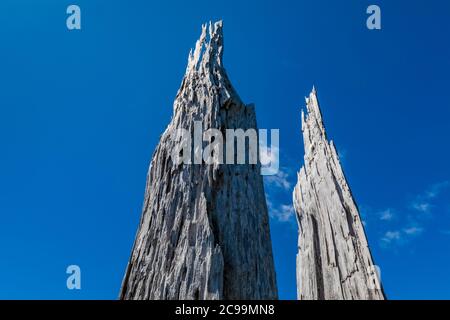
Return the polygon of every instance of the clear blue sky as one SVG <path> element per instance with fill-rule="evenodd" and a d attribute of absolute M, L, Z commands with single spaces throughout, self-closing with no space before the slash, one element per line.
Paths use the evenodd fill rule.
<path fill-rule="evenodd" d="M 446 1 L 317 1 L 199 1 L 1 0 L 0 9 L 0 298 L 113 299 L 117 296 L 140 216 L 147 170 L 152 153 L 171 116 L 172 104 L 185 70 L 189 50 L 199 36 L 201 23 L 211 20 L 224 19 L 225 47 L 224 63 L 232 81 L 244 102 L 255 102 L 260 128 L 280 128 L 282 176 L 265 181 L 272 210 L 271 227 L 280 298 L 295 299 L 295 259 L 297 240 L 296 223 L 289 208 L 295 173 L 303 163 L 303 146 L 300 130 L 300 111 L 313 84 L 317 87 L 329 136 L 334 139 L 343 159 L 344 168 L 367 225 L 367 232 L 376 263 L 380 265 L 385 289 L 390 299 L 421 298 L 450 298 L 450 185 L 450 153 L 449 142 L 450 94 L 449 85 L 450 63 L 450 3 Z M 365 27 L 367 5 L 376 3 L 382 7 L 382 31 L 370 31 Z M 82 31 L 68 31 L 65 24 L 67 5 L 77 3 L 82 9 Z M 66 290 L 66 266 L 78 264 L 82 271 L 82 291 Z"/>

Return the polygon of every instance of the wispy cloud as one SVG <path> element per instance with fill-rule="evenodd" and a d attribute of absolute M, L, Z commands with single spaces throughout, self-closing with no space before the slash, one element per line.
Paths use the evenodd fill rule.
<path fill-rule="evenodd" d="M 270 217 L 274 218 L 280 222 L 287 222 L 294 221 L 295 210 L 294 209 L 292 205 L 282 204 L 278 205 L 274 205 L 269 199 L 267 202 Z"/>
<path fill-rule="evenodd" d="M 394 218 L 394 214 L 392 209 L 389 208 L 389 209 L 384 210 L 380 212 L 379 213 L 379 219 L 382 221 L 390 221 Z"/>
<path fill-rule="evenodd" d="M 289 175 L 285 170 L 284 168 L 280 168 L 277 174 L 272 176 L 265 176 L 265 180 L 267 184 L 280 188 L 281 188 L 286 191 L 291 189 L 292 185 L 290 181 L 288 180 L 289 176 Z"/>
<path fill-rule="evenodd" d="M 362 206 L 360 211 L 364 221 L 368 221 L 371 228 L 376 229 L 381 235 L 379 239 L 381 247 L 394 247 L 397 245 L 404 245 L 409 243 L 415 238 L 422 235 L 428 227 L 432 227 L 428 223 L 430 218 L 433 218 L 432 212 L 439 207 L 438 197 L 441 197 L 444 192 L 450 187 L 450 182 L 447 180 L 432 185 L 427 189 L 421 193 L 413 197 L 401 207 L 397 208 L 389 208 L 382 210 L 375 210 L 369 206 Z M 442 230 L 433 230 L 436 232 L 440 232 L 441 234 L 450 235 L 450 229 L 446 228 Z"/>
<path fill-rule="evenodd" d="M 426 196 L 430 199 L 436 198 L 441 192 L 445 189 L 450 186 L 450 181 L 444 181 L 433 185 L 427 192 L 426 190 Z"/>
<path fill-rule="evenodd" d="M 421 227 L 414 226 L 407 228 L 403 229 L 403 231 L 406 235 L 410 235 L 412 236 L 421 234 L 423 232 L 423 228 Z"/>
<path fill-rule="evenodd" d="M 414 237 L 419 235 L 423 233 L 424 229 L 418 226 L 409 226 L 400 230 L 388 231 L 384 233 L 381 239 L 381 246 L 386 247 L 396 245 L 403 245 L 407 243 Z"/>
<path fill-rule="evenodd" d="M 379 225 L 378 220 L 384 222 L 388 222 L 394 220 L 395 220 L 397 215 L 395 210 L 391 208 L 387 208 L 382 210 L 376 210 L 368 206 L 362 205 L 361 205 L 359 210 L 361 217 L 366 225 L 369 221 Z"/>
<path fill-rule="evenodd" d="M 410 204 L 411 208 L 420 213 L 430 214 L 433 207 L 432 201 L 440 195 L 446 188 L 450 186 L 450 181 L 443 181 L 433 185 L 423 193 L 416 196 Z"/>
<path fill-rule="evenodd" d="M 401 239 L 401 235 L 400 231 L 387 231 L 384 235 L 381 240 L 383 243 L 388 244 L 392 243 L 394 241 L 398 241 Z"/>
<path fill-rule="evenodd" d="M 431 209 L 432 205 L 428 202 L 423 202 L 423 201 L 421 202 L 413 202 L 411 205 L 411 207 L 417 211 L 424 213 L 429 213 Z"/>
<path fill-rule="evenodd" d="M 290 170 L 285 167 L 280 167 L 279 163 L 280 159 L 280 149 L 277 147 L 269 147 L 265 145 L 261 145 L 260 159 L 263 166 L 264 165 L 271 163 L 275 165 L 278 169 L 278 172 L 274 175 L 268 175 L 264 176 L 264 180 L 269 187 L 273 187 L 280 188 L 284 191 L 286 191 L 292 188 L 292 184 L 289 180 L 290 176 Z"/>
<path fill-rule="evenodd" d="M 286 166 L 279 166 L 280 156 L 280 149 L 276 147 L 268 147 L 264 145 L 260 146 L 265 151 L 261 153 L 261 164 L 273 162 L 279 161 L 275 164 L 278 168 L 276 175 L 268 175 L 264 176 L 264 180 L 266 188 L 266 198 L 270 217 L 279 222 L 295 224 L 295 211 L 291 202 L 291 197 L 294 181 L 296 175 L 294 170 Z M 284 163 L 289 162 L 287 155 L 283 153 L 283 157 Z"/>

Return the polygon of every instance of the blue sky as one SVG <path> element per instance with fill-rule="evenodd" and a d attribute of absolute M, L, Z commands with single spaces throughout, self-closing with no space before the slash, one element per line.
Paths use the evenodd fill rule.
<path fill-rule="evenodd" d="M 0 10 L 0 298 L 113 299 L 117 296 L 140 216 L 147 170 L 152 153 L 171 116 L 173 101 L 185 70 L 189 50 L 199 36 L 201 24 L 210 20 L 224 19 L 225 47 L 224 62 L 232 82 L 244 101 L 255 103 L 260 128 L 280 128 L 280 154 L 282 175 L 265 181 L 271 209 L 271 227 L 280 298 L 295 299 L 295 259 L 297 240 L 296 222 L 289 205 L 296 172 L 303 163 L 303 146 L 300 130 L 300 111 L 313 84 L 317 87 L 328 133 L 335 142 L 343 160 L 344 169 L 362 213 L 375 261 L 380 266 L 386 294 L 392 299 L 450 299 L 450 246 L 450 150 L 448 141 L 450 52 L 449 36 L 450 4 L 446 1 L 224 1 L 121 1 L 1 0 Z M 82 8 L 82 31 L 68 31 L 65 23 L 67 6 L 74 3 Z M 379 4 L 382 11 L 382 31 L 369 31 L 366 27 L 366 9 L 369 4 Z M 65 269 L 70 264 L 80 265 L 82 273 L 82 290 L 67 291 Z"/>

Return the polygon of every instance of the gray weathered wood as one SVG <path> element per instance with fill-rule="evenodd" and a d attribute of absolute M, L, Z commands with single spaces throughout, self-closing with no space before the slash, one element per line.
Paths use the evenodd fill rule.
<path fill-rule="evenodd" d="M 297 264 L 297 282 L 298 298 L 302 300 L 331 299 L 385 299 L 373 262 L 359 212 L 344 174 L 333 142 L 328 142 L 315 89 L 314 88 L 307 101 L 307 118 L 302 111 L 302 127 L 305 152 L 304 165 L 298 174 L 298 181 L 293 194 L 299 229 Z"/>
<path fill-rule="evenodd" d="M 223 44 L 222 23 L 218 22 L 208 28 L 203 26 L 202 34 L 193 53 L 189 55 L 187 70 L 175 100 L 173 117 L 154 153 L 148 173 L 143 212 L 130 259 L 120 293 L 120 299 L 277 299 L 276 283 L 270 236 L 268 215 L 262 178 L 260 174 L 260 165 L 188 164 L 175 165 L 170 156 L 175 143 L 171 136 L 176 129 L 184 128 L 193 133 L 194 121 L 202 121 L 203 129 L 216 128 L 221 130 L 240 128 L 257 128 L 254 107 L 243 104 L 232 86 L 222 65 Z"/>

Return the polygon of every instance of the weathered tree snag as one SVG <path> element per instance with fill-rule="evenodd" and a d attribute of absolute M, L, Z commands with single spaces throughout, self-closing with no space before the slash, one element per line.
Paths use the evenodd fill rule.
<path fill-rule="evenodd" d="M 304 165 L 298 174 L 298 181 L 293 194 L 294 202 L 299 228 L 297 264 L 297 284 L 298 298 L 302 300 L 331 299 L 385 299 L 384 294 L 375 268 L 357 206 L 355 202 L 345 177 L 333 142 L 328 142 L 315 89 L 306 100 L 308 113 L 306 119 L 302 111 L 302 127 L 305 152 Z"/>
<path fill-rule="evenodd" d="M 209 38 L 205 26 L 193 52 L 189 56 L 187 70 L 175 100 L 173 117 L 154 153 L 149 170 L 142 216 L 120 293 L 120 299 L 277 299 L 277 291 L 265 194 L 259 165 L 189 164 L 174 164 L 171 157 L 175 141 L 170 137 L 176 129 L 183 128 L 192 133 L 194 129 L 194 121 L 201 121 L 204 129 L 216 128 L 220 130 L 240 128 L 244 130 L 257 127 L 254 107 L 243 104 L 232 86 L 222 65 L 223 44 L 222 21 L 209 26 Z"/>

